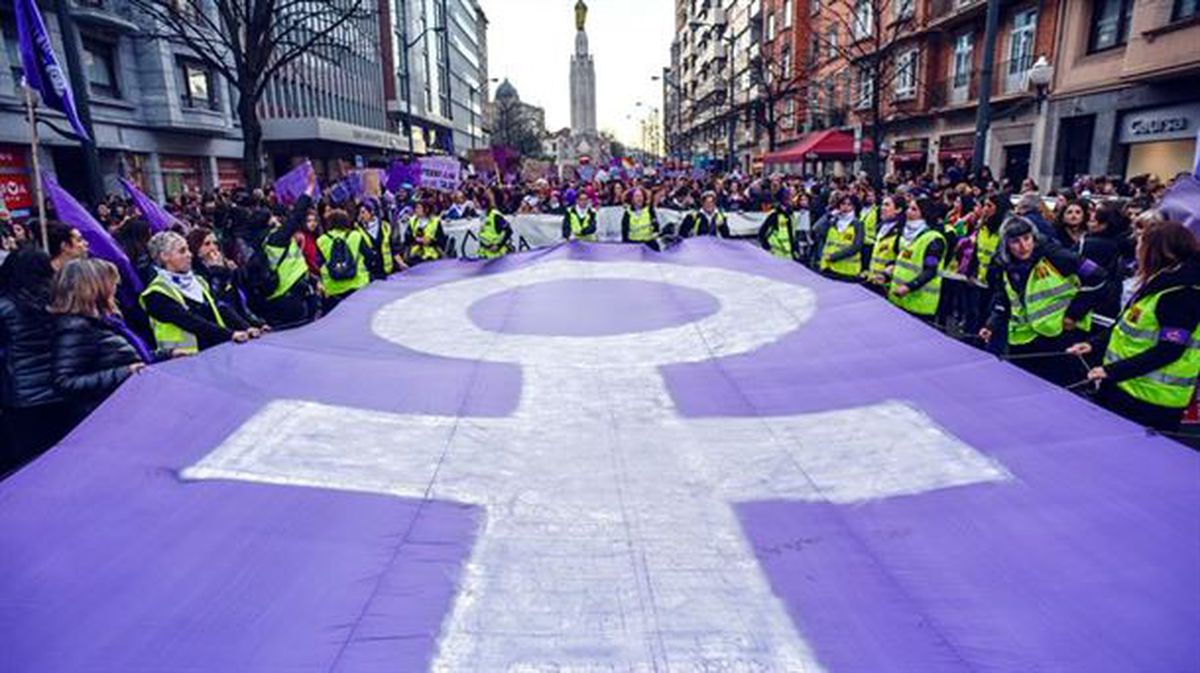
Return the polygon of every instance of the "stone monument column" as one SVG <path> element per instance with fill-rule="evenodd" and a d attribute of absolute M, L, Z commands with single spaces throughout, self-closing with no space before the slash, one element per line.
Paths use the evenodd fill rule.
<path fill-rule="evenodd" d="M 579 0 L 575 7 L 576 38 L 575 43 L 575 52 L 571 59 L 570 81 L 571 103 L 571 128 L 574 135 L 594 134 L 597 129 L 594 63 L 588 48 L 588 41 L 585 26 L 588 9 L 584 0 Z"/>

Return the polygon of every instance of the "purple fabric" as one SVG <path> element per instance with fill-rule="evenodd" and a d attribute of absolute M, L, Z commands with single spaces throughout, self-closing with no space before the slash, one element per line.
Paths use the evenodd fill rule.
<path fill-rule="evenodd" d="M 142 192 L 130 181 L 124 178 L 120 178 L 120 182 L 136 206 L 146 219 L 152 232 L 156 233 L 168 230 L 176 221 L 175 217 L 170 214 L 161 206 Z"/>
<path fill-rule="evenodd" d="M 105 318 L 105 322 L 111 327 L 122 335 L 138 353 L 142 361 L 149 364 L 155 361 L 154 355 L 147 345 L 146 342 L 131 329 L 120 316 L 110 315 Z"/>
<path fill-rule="evenodd" d="M 495 332 L 537 334 L 555 336 L 597 336 L 648 331 L 692 322 L 714 314 L 719 308 L 718 300 L 707 293 L 672 284 L 633 280 L 588 279 L 551 281 L 498 293 L 485 298 L 470 307 L 469 316 L 476 325 Z M 673 306 L 670 312 L 659 310 L 664 305 Z M 570 297 L 570 302 L 564 302 L 563 297 Z"/>
<path fill-rule="evenodd" d="M 522 380 L 516 365 L 444 359 L 408 351 L 374 336 L 369 325 L 378 308 L 425 287 L 550 260 L 631 261 L 642 259 L 750 272 L 813 289 L 819 310 L 809 323 L 772 344 L 746 355 L 660 368 L 675 404 L 685 417 L 787 416 L 905 399 L 976 450 L 999 461 L 1015 478 L 854 505 L 768 501 L 736 504 L 743 529 L 775 591 L 826 670 L 912 673 L 1200 671 L 1200 540 L 1194 518 L 1200 507 L 1200 457 L 978 351 L 948 340 L 859 287 L 828 281 L 743 243 L 692 239 L 661 255 L 639 246 L 569 244 L 481 264 L 450 260 L 425 265 L 358 292 L 319 323 L 242 346 L 222 345 L 196 357 L 161 364 L 132 379 L 60 446 L 0 485 L 0 627 L 5 673 L 76 671 L 424 671 L 484 513 L 461 505 L 236 482 L 179 483 L 173 474 L 198 460 L 272 398 L 290 397 L 395 412 L 497 417 L 513 413 Z M 552 334 L 570 319 L 530 304 L 583 291 L 619 330 L 688 322 L 707 310 L 701 297 L 685 298 L 674 288 L 621 286 L 626 281 L 605 281 L 590 289 L 568 282 L 494 296 L 474 306 L 478 323 L 503 304 L 512 309 L 504 331 Z M 638 292 L 639 316 L 601 295 L 602 286 Z"/>
<path fill-rule="evenodd" d="M 51 36 L 47 30 L 35 0 L 14 0 L 18 38 L 18 48 L 25 81 L 33 89 L 38 91 L 44 104 L 63 113 L 79 138 L 86 141 L 90 139 L 77 113 L 67 73 L 59 64 L 54 52 Z"/>
<path fill-rule="evenodd" d="M 118 291 L 123 305 L 136 305 L 138 297 L 144 288 L 143 283 L 124 252 L 103 226 L 77 201 L 48 174 L 43 171 L 42 180 L 46 194 L 53 205 L 58 219 L 62 222 L 78 229 L 89 245 L 89 252 L 92 256 L 106 260 L 116 265 L 121 277 L 121 283 Z"/>
<path fill-rule="evenodd" d="M 420 184 L 421 167 L 418 162 L 405 163 L 397 158 L 388 168 L 386 178 L 386 189 L 394 193 L 400 190 L 406 184 L 410 190 Z"/>
<path fill-rule="evenodd" d="M 295 202 L 302 194 L 306 193 L 310 176 L 316 176 L 310 161 L 306 160 L 289 171 L 275 181 L 274 188 L 276 196 L 282 204 L 289 205 Z M 314 200 L 320 200 L 320 189 L 314 185 Z"/>
<path fill-rule="evenodd" d="M 1200 238 L 1200 175 L 1181 176 L 1165 193 L 1159 208 L 1168 219 L 1183 223 L 1196 235 Z"/>

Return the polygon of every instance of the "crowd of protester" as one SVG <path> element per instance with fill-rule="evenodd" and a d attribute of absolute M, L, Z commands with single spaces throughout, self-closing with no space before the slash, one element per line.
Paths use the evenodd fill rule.
<path fill-rule="evenodd" d="M 909 314 L 1062 386 L 1098 391 L 1098 402 L 1150 428 L 1173 433 L 1194 393 L 1200 358 L 1200 243 L 1182 224 L 1165 221 L 1156 207 L 1168 185 L 1150 176 L 1132 179 L 1084 178 L 1068 188 L 1043 191 L 1029 179 L 1016 186 L 954 167 L 940 175 L 891 175 L 878 190 L 863 176 L 834 177 L 653 174 L 634 177 L 600 172 L 589 182 L 544 178 L 504 183 L 469 177 L 453 192 L 408 187 L 336 203 L 314 181 L 294 200 L 279 199 L 270 188 L 185 194 L 166 203 L 175 224 L 158 232 L 130 202 L 112 195 L 94 209 L 94 217 L 119 245 L 144 290 L 135 295 L 122 285 L 121 268 L 90 255 L 81 232 L 48 216 L 43 234 L 39 224 L 14 221 L 0 211 L 0 416 L 5 446 L 0 472 L 25 462 L 57 442 L 123 382 L 157 362 L 191 355 L 224 342 L 243 343 L 318 319 L 358 289 L 418 264 L 460 254 L 442 223 L 479 217 L 477 258 L 496 258 L 517 250 L 517 237 L 509 220 L 515 214 L 561 215 L 563 239 L 597 240 L 596 207 L 622 207 L 621 241 L 658 248 L 695 236 L 731 237 L 731 213 L 765 213 L 754 240 L 772 255 L 802 263 L 833 279 L 866 286 Z M 686 214 L 676 225 L 659 220 L 662 209 Z"/>

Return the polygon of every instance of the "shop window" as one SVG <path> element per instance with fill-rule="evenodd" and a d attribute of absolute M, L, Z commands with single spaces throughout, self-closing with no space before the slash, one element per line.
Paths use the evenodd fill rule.
<path fill-rule="evenodd" d="M 212 72 L 208 67 L 198 61 L 184 58 L 177 58 L 177 68 L 180 90 L 181 102 L 184 107 L 191 108 L 197 108 L 216 109 L 217 103 Z"/>
<path fill-rule="evenodd" d="M 1124 45 L 1128 40 L 1134 0 L 1094 0 L 1092 7 L 1092 15 L 1089 33 L 1089 53 L 1097 52 Z M 1197 0 L 1190 0 L 1194 5 Z"/>
<path fill-rule="evenodd" d="M 116 99 L 121 97 L 117 76 L 115 49 L 114 44 L 84 37 L 82 41 L 84 66 L 90 92 L 95 95 Z"/>
<path fill-rule="evenodd" d="M 1200 16 L 1200 0 L 1176 0 L 1174 6 L 1172 17 L 1172 21 L 1179 21 Z"/>

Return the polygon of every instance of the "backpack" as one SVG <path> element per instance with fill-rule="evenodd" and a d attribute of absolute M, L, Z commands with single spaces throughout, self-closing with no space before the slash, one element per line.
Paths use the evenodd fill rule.
<path fill-rule="evenodd" d="M 329 257 L 326 266 L 329 275 L 332 279 L 340 281 L 351 280 L 357 275 L 357 261 L 351 251 L 346 239 L 341 237 L 334 237 Z"/>

